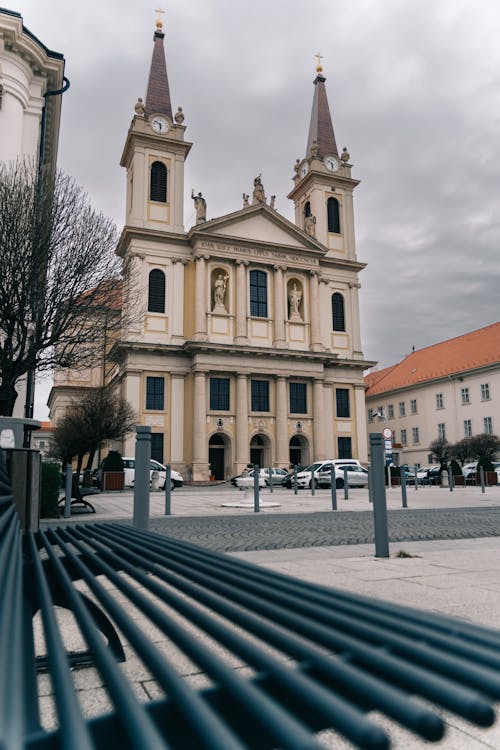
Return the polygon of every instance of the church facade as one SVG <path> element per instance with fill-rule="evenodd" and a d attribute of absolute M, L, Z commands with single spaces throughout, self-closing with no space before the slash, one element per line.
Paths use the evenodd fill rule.
<path fill-rule="evenodd" d="M 182 472 L 187 480 L 226 479 L 240 472 L 250 462 L 265 466 L 305 465 L 317 459 L 352 456 L 367 461 L 367 441 L 363 371 L 373 363 L 366 362 L 361 349 L 358 275 L 364 266 L 356 257 L 354 229 L 353 191 L 358 183 L 352 176 L 348 153 L 337 149 L 321 66 L 317 67 L 307 149 L 303 159 L 295 164 L 292 190 L 288 196 L 295 204 L 295 224 L 280 215 L 274 207 L 274 196 L 267 198 L 260 176 L 255 178 L 252 195 L 243 195 L 241 210 L 207 221 L 203 195 L 192 195 L 196 209 L 196 225 L 184 231 L 184 168 L 191 146 L 185 138 L 184 112 L 179 108 L 174 112 L 170 98 L 162 26 L 157 22 L 146 98 L 137 102 L 120 162 L 127 173 L 126 221 L 116 253 L 123 259 L 124 309 L 129 320 L 112 351 L 113 365 L 107 377 L 136 410 L 140 423 L 152 426 L 152 456 Z M 133 456 L 135 435 L 128 436 L 122 451 Z"/>

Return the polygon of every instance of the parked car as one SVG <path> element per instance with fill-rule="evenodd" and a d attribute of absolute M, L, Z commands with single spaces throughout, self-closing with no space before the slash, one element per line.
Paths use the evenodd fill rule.
<path fill-rule="evenodd" d="M 235 486 L 241 489 L 252 489 L 254 485 L 254 473 L 252 469 L 252 477 L 250 474 L 242 475 L 235 477 Z M 263 488 L 267 486 L 266 481 L 262 475 L 259 475 L 258 481 L 259 485 L 259 488 Z"/>
<path fill-rule="evenodd" d="M 135 458 L 127 457 L 123 457 L 124 469 L 124 487 L 133 487 L 135 480 Z M 159 475 L 159 487 L 165 490 L 166 472 L 166 467 L 162 464 L 151 458 L 150 465 L 150 479 L 151 481 L 153 471 L 157 471 Z M 183 477 L 176 470 L 171 470 L 171 490 L 183 486 Z M 95 471 L 94 481 L 97 486 L 101 488 L 101 482 L 102 472 L 100 468 Z"/>
<path fill-rule="evenodd" d="M 276 467 L 270 467 L 271 473 L 271 482 L 273 485 L 282 485 L 283 480 L 288 476 L 288 472 L 284 469 Z M 237 487 L 237 480 L 242 477 L 253 477 L 254 473 L 254 468 L 245 472 L 240 475 L 236 476 L 231 479 L 231 483 Z M 264 480 L 267 487 L 270 483 L 269 476 L 269 467 L 265 468 L 260 468 L 259 473 Z"/>
<path fill-rule="evenodd" d="M 346 470 L 348 486 L 362 488 L 368 486 L 368 471 L 364 467 L 357 465 L 345 465 L 341 466 L 335 466 L 335 482 L 337 488 L 343 488 L 345 480 L 344 473 Z M 331 487 L 331 463 L 328 467 L 324 467 L 318 471 L 317 476 L 318 487 Z"/>
<path fill-rule="evenodd" d="M 333 464 L 337 470 L 337 467 L 348 466 L 361 466 L 360 462 L 355 459 L 331 459 L 314 463 L 297 473 L 297 484 L 298 488 L 302 488 L 311 487 L 313 474 L 317 482 L 320 469 L 321 470 L 330 471 Z M 288 489 L 293 487 L 293 474 L 290 474 L 285 480 L 285 485 Z M 339 473 L 339 478 L 342 478 L 343 483 L 343 475 Z"/>
<path fill-rule="evenodd" d="M 476 473 L 477 465 L 477 461 L 476 461 L 465 464 L 462 468 L 462 472 L 467 482 L 468 477 L 472 474 Z"/>

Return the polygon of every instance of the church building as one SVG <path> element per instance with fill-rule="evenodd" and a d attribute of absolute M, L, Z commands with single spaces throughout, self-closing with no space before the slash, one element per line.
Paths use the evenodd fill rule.
<path fill-rule="evenodd" d="M 116 251 L 123 261 L 125 325 L 121 339 L 114 344 L 111 354 L 114 363 L 107 376 L 137 412 L 139 423 L 152 426 L 152 457 L 182 472 L 186 480 L 225 479 L 239 473 L 250 463 L 287 468 L 292 464 L 305 465 L 317 459 L 353 457 L 367 461 L 367 439 L 363 371 L 373 363 L 365 361 L 361 348 L 358 273 L 365 267 L 356 257 L 354 226 L 353 192 L 358 183 L 351 175 L 348 151 L 337 149 L 322 68 L 319 63 L 314 83 L 309 132 L 304 158 L 293 165 L 293 185 L 288 197 L 295 203 L 295 224 L 280 215 L 274 206 L 275 196 L 267 197 L 260 175 L 255 177 L 252 195 L 243 195 L 241 209 L 208 221 L 203 194 L 192 195 L 196 209 L 196 224 L 186 232 L 184 226 L 184 166 L 192 145 L 187 141 L 184 111 L 171 105 L 162 23 L 157 21 L 146 99 L 138 99 L 120 162 L 127 174 L 126 222 Z M 124 455 L 133 455 L 135 435 L 128 436 L 123 447 Z"/>

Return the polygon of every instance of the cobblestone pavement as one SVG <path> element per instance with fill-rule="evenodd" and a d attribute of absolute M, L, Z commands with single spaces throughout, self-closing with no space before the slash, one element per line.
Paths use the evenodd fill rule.
<path fill-rule="evenodd" d="M 322 512 L 272 515 L 191 517 L 151 518 L 150 530 L 197 544 L 218 551 L 264 550 L 373 543 L 373 515 L 372 511 L 356 512 L 345 511 L 341 513 Z M 391 542 L 448 539 L 459 539 L 500 536 L 500 507 L 484 507 L 480 508 L 422 509 L 388 512 L 389 537 Z"/>

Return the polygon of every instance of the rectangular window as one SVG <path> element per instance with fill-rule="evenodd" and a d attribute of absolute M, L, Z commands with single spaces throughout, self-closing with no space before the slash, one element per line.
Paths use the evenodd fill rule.
<path fill-rule="evenodd" d="M 251 380 L 251 410 L 255 412 L 269 412 L 269 382 L 264 380 Z"/>
<path fill-rule="evenodd" d="M 290 413 L 298 413 L 302 414 L 307 413 L 306 383 L 298 383 L 290 382 L 289 386 L 290 402 Z"/>
<path fill-rule="evenodd" d="M 462 404 L 469 404 L 470 402 L 470 395 L 468 386 L 463 388 L 461 388 L 461 396 Z"/>
<path fill-rule="evenodd" d="M 399 465 L 400 463 L 400 454 L 397 452 L 393 452 L 392 457 L 394 466 L 395 465 Z"/>
<path fill-rule="evenodd" d="M 481 384 L 480 389 L 481 387 L 481 401 L 490 400 L 489 384 L 487 383 L 483 383 L 485 384 Z"/>
<path fill-rule="evenodd" d="M 264 271 L 256 270 L 252 270 L 250 273 L 250 313 L 252 317 L 268 317 L 267 304 L 267 275 Z"/>
<path fill-rule="evenodd" d="M 379 406 L 377 409 L 377 414 L 375 415 L 382 419 L 385 418 L 385 413 L 384 408 L 383 406 Z"/>
<path fill-rule="evenodd" d="M 228 378 L 224 378 L 210 377 L 210 410 L 219 411 L 228 411 L 230 407 L 230 387 L 229 389 L 230 382 Z"/>
<path fill-rule="evenodd" d="M 146 410 L 155 410 L 160 411 L 164 409 L 164 377 L 146 377 Z"/>
<path fill-rule="evenodd" d="M 345 459 L 352 458 L 352 443 L 350 437 L 338 437 L 338 459 Z"/>
<path fill-rule="evenodd" d="M 419 439 L 419 428 L 417 427 L 413 427 L 412 430 L 412 438 L 413 444 L 417 444 L 420 442 Z"/>
<path fill-rule="evenodd" d="M 394 417 L 394 406 L 393 404 L 389 404 L 388 407 L 388 417 L 389 419 L 393 419 Z"/>
<path fill-rule="evenodd" d="M 373 422 L 373 409 L 371 408 L 369 409 L 368 410 L 368 420 L 370 423 Z"/>
<path fill-rule="evenodd" d="M 349 390 L 344 388 L 336 388 L 336 410 L 338 418 L 345 417 L 350 417 Z"/>
<path fill-rule="evenodd" d="M 493 433 L 492 417 L 484 417 L 483 423 L 484 427 L 484 433 L 492 435 Z"/>
<path fill-rule="evenodd" d="M 439 423 L 438 426 L 438 438 L 443 440 L 446 439 L 446 427 L 445 423 Z"/>
<path fill-rule="evenodd" d="M 151 435 L 151 459 L 163 464 L 164 460 L 164 437 L 163 433 L 156 433 L 152 432 Z"/>
<path fill-rule="evenodd" d="M 411 415 L 412 414 L 417 414 L 417 400 L 415 399 L 411 399 L 410 404 Z"/>
<path fill-rule="evenodd" d="M 400 417 L 404 417 L 405 415 L 405 402 L 399 402 L 399 415 Z"/>
<path fill-rule="evenodd" d="M 471 437 L 472 435 L 472 421 L 469 419 L 465 420 L 464 421 L 464 437 Z"/>
<path fill-rule="evenodd" d="M 436 396 L 436 409 L 443 409 L 444 407 L 444 401 L 443 394 L 441 393 L 437 393 Z"/>
<path fill-rule="evenodd" d="M 402 445 L 406 445 L 407 443 L 407 431 L 406 429 L 402 429 L 401 432 L 401 443 Z"/>

